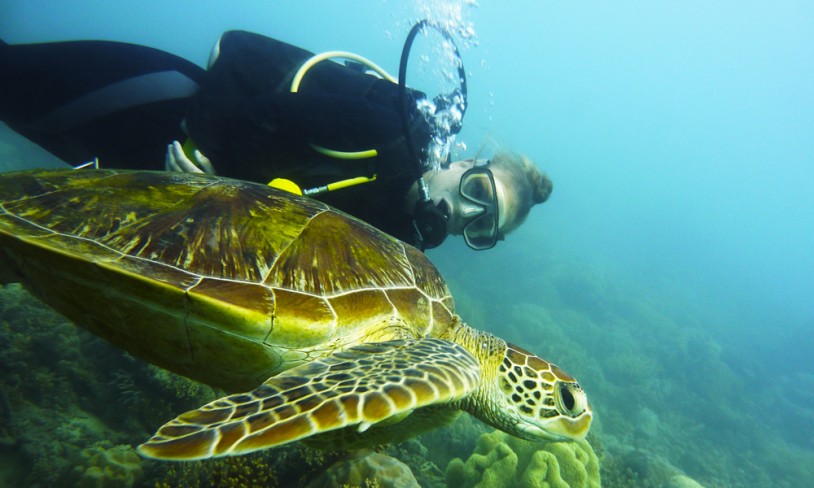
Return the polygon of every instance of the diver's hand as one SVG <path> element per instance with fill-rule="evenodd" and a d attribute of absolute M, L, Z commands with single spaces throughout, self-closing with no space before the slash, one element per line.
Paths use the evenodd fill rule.
<path fill-rule="evenodd" d="M 165 170 L 170 171 L 186 172 L 191 173 L 203 173 L 212 175 L 216 174 L 214 167 L 209 159 L 196 149 L 194 153 L 195 158 L 195 162 L 186 156 L 181 145 L 178 141 L 174 141 L 169 145 L 165 159 Z"/>

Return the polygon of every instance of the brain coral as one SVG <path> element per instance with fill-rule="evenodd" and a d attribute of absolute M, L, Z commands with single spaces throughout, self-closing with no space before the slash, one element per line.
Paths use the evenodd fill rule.
<path fill-rule="evenodd" d="M 574 442 L 533 442 L 522 440 L 497 431 L 480 436 L 475 451 L 466 462 L 456 457 L 446 468 L 446 484 L 451 487 L 470 488 L 567 488 L 573 486 L 600 488 L 599 462 L 596 455 L 590 445 L 586 441 Z"/>
<path fill-rule="evenodd" d="M 82 465 L 76 467 L 79 477 L 76 486 L 82 488 L 131 488 L 139 482 L 143 474 L 140 459 L 131 447 L 122 445 L 107 449 L 97 447 L 85 449 L 82 453 Z"/>
<path fill-rule="evenodd" d="M 408 466 L 393 458 L 379 453 L 364 450 L 358 451 L 349 458 L 338 462 L 333 465 L 320 476 L 309 484 L 307 488 L 338 488 L 347 486 L 360 487 L 405 488 L 421 488 Z"/>

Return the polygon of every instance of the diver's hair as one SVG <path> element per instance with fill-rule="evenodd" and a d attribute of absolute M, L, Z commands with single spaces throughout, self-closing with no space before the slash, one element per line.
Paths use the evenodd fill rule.
<path fill-rule="evenodd" d="M 503 226 L 502 231 L 507 233 L 521 225 L 534 205 L 544 203 L 549 197 L 553 189 L 553 185 L 551 181 L 530 159 L 525 156 L 509 152 L 498 152 L 490 161 L 491 167 L 509 175 L 512 181 L 507 182 L 512 193 L 511 197 L 506 197 L 512 201 L 506 203 L 513 207 L 512 219 Z"/>

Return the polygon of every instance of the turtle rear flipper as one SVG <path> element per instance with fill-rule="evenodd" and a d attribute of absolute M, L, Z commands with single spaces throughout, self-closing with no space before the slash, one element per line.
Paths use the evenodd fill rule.
<path fill-rule="evenodd" d="M 137 448 L 143 456 L 162 459 L 195 459 L 242 454 L 299 440 L 321 433 L 354 426 L 361 432 L 377 423 L 399 420 L 415 409 L 434 404 L 443 404 L 463 398 L 476 388 L 480 380 L 480 370 L 477 360 L 460 345 L 437 339 L 425 338 L 414 340 L 401 340 L 361 345 L 292 369 L 268 380 L 252 392 L 227 396 L 184 414 L 162 426 L 150 440 Z"/>

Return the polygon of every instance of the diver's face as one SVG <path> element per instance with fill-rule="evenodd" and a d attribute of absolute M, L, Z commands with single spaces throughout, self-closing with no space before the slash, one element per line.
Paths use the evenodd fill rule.
<path fill-rule="evenodd" d="M 492 189 L 485 179 L 474 179 L 469 187 L 472 195 L 476 197 L 474 200 L 460 195 L 461 179 L 467 171 L 473 167 L 473 161 L 458 161 L 450 164 L 449 169 L 428 173 L 425 177 L 429 190 L 430 196 L 434 203 L 446 213 L 448 218 L 447 226 L 450 234 L 457 235 L 462 235 L 467 224 L 484 213 L 484 206 L 475 202 L 481 197 L 491 196 Z M 504 182 L 506 177 L 502 178 L 493 172 L 494 180 L 494 189 L 498 203 L 499 225 L 503 226 L 506 220 L 506 194 Z"/>

